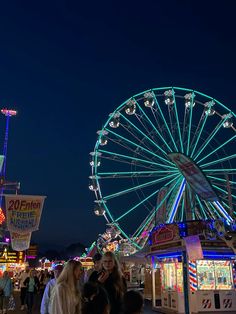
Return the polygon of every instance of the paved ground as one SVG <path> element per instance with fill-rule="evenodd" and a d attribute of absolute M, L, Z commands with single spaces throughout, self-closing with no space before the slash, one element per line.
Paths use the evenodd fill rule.
<path fill-rule="evenodd" d="M 27 312 L 26 310 L 22 311 L 20 309 L 20 298 L 18 290 L 17 292 L 14 292 L 14 295 L 16 303 L 16 310 L 14 311 L 10 311 L 7 313 L 12 314 L 26 314 Z M 39 295 L 36 295 L 35 302 L 33 310 L 33 314 L 39 314 L 40 312 L 40 303 L 41 299 Z M 145 305 L 143 313 L 146 314 L 159 314 L 156 312 L 152 311 L 151 306 L 151 302 L 149 301 L 145 301 Z M 66 312 L 65 314 L 67 314 Z"/>

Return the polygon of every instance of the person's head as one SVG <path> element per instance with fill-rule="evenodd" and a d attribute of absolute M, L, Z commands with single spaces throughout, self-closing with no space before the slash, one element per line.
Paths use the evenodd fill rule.
<path fill-rule="evenodd" d="M 100 253 L 96 253 L 93 257 L 94 268 L 96 271 L 100 271 L 102 267 L 102 255 Z"/>
<path fill-rule="evenodd" d="M 124 313 L 127 314 L 138 314 L 142 312 L 143 306 L 144 300 L 143 302 L 143 297 L 138 291 L 130 290 L 131 291 L 127 291 L 124 295 L 123 301 L 124 309 Z"/>
<path fill-rule="evenodd" d="M 58 285 L 60 283 L 66 282 L 67 284 L 70 288 L 76 294 L 77 281 L 80 279 L 83 273 L 83 268 L 81 262 L 74 260 L 69 260 L 64 267 L 60 275 L 57 280 Z"/>
<path fill-rule="evenodd" d="M 36 270 L 32 269 L 29 271 L 29 275 L 31 278 L 35 276 L 35 271 Z"/>
<path fill-rule="evenodd" d="M 4 271 L 3 274 L 4 279 L 5 278 L 9 276 L 8 271 Z"/>
<path fill-rule="evenodd" d="M 25 270 L 26 273 L 29 273 L 30 270 L 29 267 L 26 267 Z"/>
<path fill-rule="evenodd" d="M 116 257 L 115 254 L 109 251 L 105 253 L 102 258 L 102 265 L 104 269 L 110 273 L 114 271 L 114 270 L 118 270 L 120 267 Z"/>
<path fill-rule="evenodd" d="M 57 279 L 61 273 L 63 269 L 63 265 L 59 264 L 58 264 L 54 267 L 53 272 L 56 279 Z"/>
<path fill-rule="evenodd" d="M 88 282 L 84 284 L 84 285 L 82 293 L 82 314 L 89 314 L 93 313 L 100 314 L 109 314 L 110 312 L 109 300 L 106 291 L 100 286 L 96 283 L 92 282 Z"/>
<path fill-rule="evenodd" d="M 121 271 L 120 264 L 115 255 L 115 254 L 109 251 L 104 254 L 102 258 L 102 265 L 105 271 L 109 272 L 109 273 L 112 277 L 112 285 L 114 286 L 117 295 L 121 295 L 122 296 L 125 290 L 125 288 L 124 279 Z"/>

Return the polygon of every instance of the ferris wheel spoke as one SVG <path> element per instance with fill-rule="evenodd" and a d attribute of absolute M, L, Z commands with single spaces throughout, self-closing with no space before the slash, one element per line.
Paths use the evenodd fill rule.
<path fill-rule="evenodd" d="M 221 178 L 220 178 L 213 176 L 207 175 L 207 177 L 214 180 L 223 182 L 224 186 L 227 182 L 230 184 L 236 185 L 236 182 L 234 181 L 229 180 Z"/>
<path fill-rule="evenodd" d="M 196 193 L 196 198 L 199 205 L 200 211 L 201 209 L 202 217 L 204 217 L 205 221 L 207 218 L 206 211 L 205 210 L 200 199 L 199 198 L 197 194 Z"/>
<path fill-rule="evenodd" d="M 154 92 L 153 94 L 155 101 L 156 105 L 164 123 L 167 131 L 172 142 L 176 151 L 178 151 L 178 149 L 176 145 L 175 141 L 172 135 L 169 127 L 165 118 L 162 110 L 155 94 Z M 170 149 L 171 152 L 174 150 Z"/>
<path fill-rule="evenodd" d="M 143 136 L 151 143 L 162 152 L 165 157 L 167 154 L 162 148 L 149 137 L 144 133 L 128 119 L 124 116 L 125 115 L 120 114 L 131 126 Z"/>
<path fill-rule="evenodd" d="M 236 158 L 236 154 L 234 154 L 229 156 L 216 160 L 215 160 L 211 162 L 204 164 L 200 165 L 201 167 L 202 168 L 210 166 L 215 164 L 225 162 L 223 161 L 228 161 L 232 159 Z"/>
<path fill-rule="evenodd" d="M 194 157 L 194 160 L 196 160 L 207 146 L 217 133 L 221 128 L 224 122 L 226 121 L 227 117 L 226 117 L 220 122 L 219 122 L 215 129 L 214 129 L 203 145 Z"/>
<path fill-rule="evenodd" d="M 196 141 L 194 142 L 194 146 L 191 153 L 190 157 L 192 158 L 195 152 L 197 146 L 199 142 L 199 140 L 201 136 L 206 122 L 208 117 L 208 115 L 205 115 L 204 118 L 203 122 L 201 126 L 200 131 L 198 131 L 198 128 L 195 133 L 195 135 L 197 131 L 197 135 L 198 133 Z M 196 136 L 194 136 L 193 141 L 195 137 Z"/>
<path fill-rule="evenodd" d="M 149 230 L 153 229 L 152 228 L 152 226 L 150 225 L 152 225 L 151 221 L 148 225 L 147 222 L 150 216 L 153 212 L 155 210 L 152 210 L 152 211 L 148 213 L 147 217 L 142 222 L 134 233 L 133 236 L 133 237 L 137 238 L 140 233 L 139 234 L 140 230 L 143 230 L 149 227 L 150 226 L 151 228 Z"/>
<path fill-rule="evenodd" d="M 167 142 L 166 142 L 164 138 L 160 133 L 149 117 L 147 115 L 140 105 L 137 101 L 136 99 L 136 102 L 137 106 L 142 114 L 145 118 L 150 124 L 152 127 L 156 132 L 159 138 L 168 149 L 170 152 L 171 150 L 171 149 Z"/>
<path fill-rule="evenodd" d="M 181 216 L 180 217 L 180 221 L 184 221 L 184 198 L 182 198 L 181 212 L 180 214 Z"/>
<path fill-rule="evenodd" d="M 219 211 L 220 210 L 216 210 L 218 209 L 214 206 L 213 205 L 211 202 L 205 202 L 208 204 L 209 208 L 210 209 L 214 212 L 212 213 L 215 213 L 215 219 L 219 219 L 220 218 L 221 220 L 222 216 Z"/>
<path fill-rule="evenodd" d="M 153 149 L 151 147 L 147 145 L 148 144 L 144 142 L 144 138 L 141 139 L 136 135 L 128 128 L 123 124 L 120 125 L 131 135 L 140 143 L 138 144 L 142 144 L 146 149 L 151 150 Z M 120 144 L 118 140 L 117 142 L 119 144 Z"/>
<path fill-rule="evenodd" d="M 130 209 L 126 211 L 126 212 L 116 219 L 116 223 L 117 222 L 129 214 L 134 210 L 144 203 L 146 201 L 159 192 L 160 189 L 157 190 L 149 195 L 149 196 L 142 200 L 137 204 Z M 168 182 L 168 185 L 172 183 L 172 182 L 176 180 L 176 176 L 175 178 Z M 161 204 L 165 202 L 163 200 L 163 202 Z M 164 199 L 165 200 L 167 197 Z"/>
<path fill-rule="evenodd" d="M 109 195 L 103 197 L 104 200 L 112 199 L 113 198 L 129 193 L 134 191 L 138 189 L 144 188 L 155 184 L 160 182 L 165 181 L 170 178 L 176 177 L 176 174 L 172 174 L 167 176 L 166 176 L 162 178 L 151 181 L 150 181 L 146 183 L 141 184 L 134 187 L 119 191 L 119 192 Z"/>
<path fill-rule="evenodd" d="M 168 174 L 170 174 L 171 171 L 163 171 L 157 170 L 159 171 L 131 171 L 121 172 L 117 171 L 111 172 L 98 172 L 97 175 L 103 179 L 116 178 L 131 178 L 131 179 L 135 177 L 141 178 L 142 177 L 150 177 L 159 176 L 163 177 L 163 175 Z M 178 173 L 178 171 L 176 171 L 176 176 Z"/>
<path fill-rule="evenodd" d="M 110 137 L 108 139 L 114 143 L 118 146 L 123 148 L 129 152 L 133 153 L 133 156 L 137 155 L 145 159 L 146 160 L 150 160 L 148 161 L 153 162 L 154 156 L 145 155 L 145 152 L 140 150 L 141 149 L 133 149 L 125 143 L 123 141 L 121 142 L 120 140 L 114 139 Z"/>
<path fill-rule="evenodd" d="M 171 164 L 169 165 L 173 166 L 173 163 L 166 159 L 165 159 L 151 151 L 145 148 L 130 140 L 112 131 L 108 129 L 106 129 L 106 130 L 114 135 L 119 138 L 132 145 L 133 145 L 138 148 L 152 155 L 166 163 Z"/>
<path fill-rule="evenodd" d="M 236 135 L 233 136 L 229 139 L 226 141 L 221 145 L 212 151 L 207 155 L 197 162 L 200 163 L 204 160 L 209 157 L 213 154 L 217 152 L 217 151 L 221 149 L 229 143 L 236 138 Z"/>
<path fill-rule="evenodd" d="M 156 194 L 157 194 L 160 189 L 159 189 L 155 191 L 148 196 L 144 199 L 128 210 L 123 214 L 116 219 L 115 221 L 117 222 L 121 220 L 123 218 L 129 214 L 141 205 L 146 201 L 152 197 Z"/>
<path fill-rule="evenodd" d="M 233 222 L 233 219 L 227 212 L 224 208 L 219 201 L 215 201 L 214 203 L 213 201 L 213 205 L 218 209 L 221 214 L 227 221 L 228 222 L 230 223 Z"/>
<path fill-rule="evenodd" d="M 162 124 L 160 120 L 160 115 L 158 113 L 156 108 L 151 107 L 151 110 L 156 124 L 159 130 L 162 137 L 164 137 L 164 135 L 163 128 L 161 126 Z"/>
<path fill-rule="evenodd" d="M 205 206 L 208 212 L 208 216 L 212 218 L 214 220 L 219 219 L 217 218 L 221 218 L 221 217 L 217 211 L 216 210 L 214 206 L 209 203 L 205 201 L 204 200 Z"/>
<path fill-rule="evenodd" d="M 221 169 L 204 169 L 203 172 L 206 172 L 214 174 L 222 174 L 220 175 L 227 174 L 236 174 L 236 169 L 225 169 L 219 168 Z"/>
<path fill-rule="evenodd" d="M 193 107 L 194 95 L 192 92 L 191 99 L 190 110 L 189 123 L 188 132 L 187 145 L 187 149 L 186 153 L 188 156 L 189 152 L 190 140 L 191 136 L 192 120 L 192 115 Z"/>
<path fill-rule="evenodd" d="M 179 121 L 179 117 L 177 107 L 175 93 L 173 87 L 172 89 L 172 93 L 174 101 L 174 105 L 175 115 L 177 123 L 178 132 L 181 149 L 182 154 L 184 151 L 182 138 L 181 133 L 180 125 Z"/>
<path fill-rule="evenodd" d="M 225 190 L 214 184 L 213 183 L 213 187 L 214 187 L 218 190 L 226 195 L 228 195 L 228 191 Z M 231 194 L 232 198 L 236 199 L 236 197 L 233 193 L 232 196 Z"/>
<path fill-rule="evenodd" d="M 132 160 L 131 164 L 134 164 L 135 161 L 136 166 L 139 161 L 142 164 L 148 164 L 152 166 L 154 165 L 158 166 L 162 168 L 172 169 L 172 171 L 176 171 L 177 168 L 168 166 L 154 162 L 155 161 L 150 161 L 134 157 L 134 156 L 125 155 L 123 154 L 119 154 L 117 153 L 104 150 L 101 150 L 100 148 L 99 152 L 107 154 L 111 156 L 122 158 L 130 160 Z M 115 161 L 118 159 L 114 159 Z"/>

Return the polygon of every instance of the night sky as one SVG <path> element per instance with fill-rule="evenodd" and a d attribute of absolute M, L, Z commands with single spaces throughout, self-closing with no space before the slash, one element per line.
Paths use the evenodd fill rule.
<path fill-rule="evenodd" d="M 79 241 L 87 245 L 97 238 L 98 234 L 105 231 L 104 219 L 94 216 L 94 194 L 88 190 L 88 178 L 90 174 L 89 153 L 93 150 L 97 137 L 96 131 L 102 127 L 111 112 L 130 96 L 146 89 L 164 86 L 178 86 L 196 89 L 217 99 L 235 111 L 235 75 L 236 71 L 235 52 L 235 17 L 236 3 L 232 1 L 221 2 L 211 1 L 148 1 L 68 1 L 64 0 L 38 1 L 0 1 L 0 107 L 11 107 L 18 110 L 18 116 L 11 118 L 7 162 L 7 179 L 21 181 L 21 194 L 47 195 L 39 230 L 33 234 L 33 240 L 42 243 L 65 245 Z M 1 146 L 3 144 L 5 120 L 2 115 L 0 134 Z"/>

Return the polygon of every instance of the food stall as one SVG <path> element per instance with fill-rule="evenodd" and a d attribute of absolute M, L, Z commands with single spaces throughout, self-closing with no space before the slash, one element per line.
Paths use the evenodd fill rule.
<path fill-rule="evenodd" d="M 206 227 L 205 222 L 194 222 L 185 223 L 185 232 L 183 232 L 183 224 L 174 224 L 164 225 L 152 231 L 150 237 L 150 250 L 149 255 L 152 259 L 152 264 L 153 272 L 160 268 L 161 292 L 161 302 L 158 302 L 159 296 L 155 290 L 155 277 L 152 275 L 153 297 L 153 307 L 161 309 L 166 313 L 186 313 L 185 307 L 188 307 L 189 313 L 205 313 L 209 312 L 228 313 L 236 313 L 235 266 L 235 253 L 228 247 L 224 241 L 218 239 L 210 240 L 205 238 L 204 231 Z M 192 243 L 191 251 L 197 257 L 190 260 L 191 254 L 186 238 L 194 236 L 200 240 Z M 157 302 L 161 304 L 159 308 Z"/>

